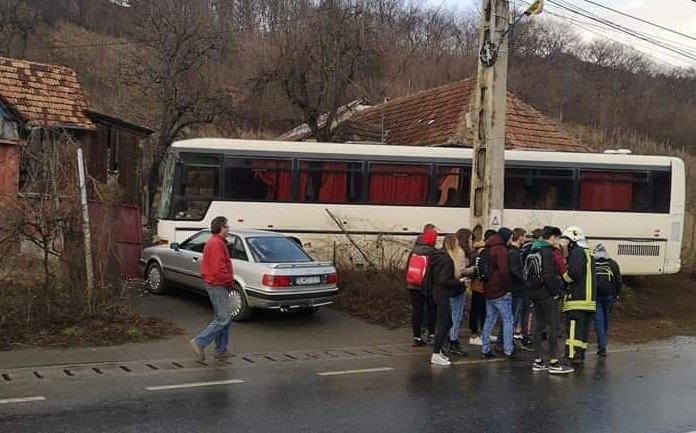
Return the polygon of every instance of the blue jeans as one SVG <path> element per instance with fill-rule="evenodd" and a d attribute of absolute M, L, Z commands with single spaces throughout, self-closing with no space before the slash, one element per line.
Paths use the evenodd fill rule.
<path fill-rule="evenodd" d="M 214 314 L 213 320 L 196 338 L 196 343 L 203 349 L 215 340 L 215 352 L 219 354 L 223 353 L 227 351 L 229 336 L 229 331 L 231 324 L 231 308 L 230 293 L 228 289 L 224 287 L 214 286 L 206 286 L 206 290 L 213 306 Z"/>
<path fill-rule="evenodd" d="M 513 353 L 513 326 L 512 303 L 512 294 L 508 293 L 503 296 L 494 300 L 486 299 L 486 320 L 482 334 L 482 352 L 487 353 L 491 352 L 490 339 L 491 333 L 499 314 L 502 319 L 503 325 L 503 342 L 505 355 L 509 355 Z"/>
<path fill-rule="evenodd" d="M 449 297 L 451 310 L 452 326 L 449 332 L 449 337 L 450 341 L 459 341 L 460 325 L 463 318 L 466 296 L 465 292 L 460 295 L 455 297 Z"/>
<path fill-rule="evenodd" d="M 595 318 L 595 328 L 597 336 L 598 348 L 601 349 L 606 349 L 608 342 L 608 333 L 610 318 L 610 311 L 614 301 L 613 296 L 603 296 L 601 297 L 597 297 L 597 308 Z"/>

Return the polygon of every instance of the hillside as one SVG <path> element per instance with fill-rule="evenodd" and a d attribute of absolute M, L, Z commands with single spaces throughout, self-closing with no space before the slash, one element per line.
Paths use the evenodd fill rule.
<path fill-rule="evenodd" d="M 377 102 L 474 75 L 476 66 L 476 17 L 431 9 L 419 1 L 409 8 L 394 0 L 367 2 L 348 0 L 336 2 L 334 11 L 317 10 L 309 0 L 293 9 L 281 0 L 269 1 L 251 9 L 251 2 L 241 0 L 207 1 L 156 0 L 121 2 L 132 7 L 123 7 L 107 0 L 0 0 L 0 6 L 23 4 L 35 13 L 24 44 L 16 40 L 5 48 L 6 55 L 62 64 L 76 69 L 92 104 L 98 109 L 158 128 L 163 120 L 156 100 L 169 84 L 151 81 L 167 80 L 166 68 L 180 66 L 208 76 L 204 83 L 206 95 L 223 92 L 233 101 L 225 110 L 212 113 L 196 125 L 216 117 L 219 133 L 232 134 L 268 132 L 277 133 L 359 96 Z M 603 130 L 633 130 L 678 147 L 690 148 L 696 131 L 696 70 L 667 71 L 638 53 L 618 45 L 581 42 L 568 28 L 559 33 L 559 23 L 546 19 L 527 21 L 515 33 L 511 53 L 509 89 L 545 114 L 559 120 Z M 347 12 L 349 5 L 362 8 L 359 22 Z M 152 71 L 142 68 L 144 61 L 161 70 Z M 316 49 L 316 43 L 327 43 L 327 50 Z M 184 38 L 197 34 L 199 39 L 191 43 Z M 172 58 L 181 64 L 160 64 Z M 331 47 L 345 51 L 336 57 Z"/>

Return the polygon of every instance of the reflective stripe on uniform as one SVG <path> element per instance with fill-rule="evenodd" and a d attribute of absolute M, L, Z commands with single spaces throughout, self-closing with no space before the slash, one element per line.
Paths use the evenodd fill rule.
<path fill-rule="evenodd" d="M 587 260 L 586 264 L 585 287 L 586 292 L 585 293 L 585 300 L 595 304 L 594 308 L 592 309 L 596 310 L 596 305 L 592 300 L 592 293 L 593 283 L 595 276 L 593 273 L 592 262 L 592 255 L 589 249 L 585 250 Z"/>
<path fill-rule="evenodd" d="M 575 358 L 575 348 L 587 349 L 588 343 L 583 341 L 575 339 L 576 324 L 576 320 L 570 320 L 570 325 L 569 334 L 566 343 L 569 349 L 569 358 Z"/>
<path fill-rule="evenodd" d="M 580 311 L 596 311 L 596 301 L 575 300 L 565 300 L 563 307 L 563 311 L 571 311 L 575 310 Z"/>

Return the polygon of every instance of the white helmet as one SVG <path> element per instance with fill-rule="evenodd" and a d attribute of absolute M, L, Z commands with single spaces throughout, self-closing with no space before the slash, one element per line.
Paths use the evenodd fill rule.
<path fill-rule="evenodd" d="M 565 229 L 562 235 L 563 238 L 566 238 L 580 246 L 584 248 L 588 248 L 588 246 L 585 234 L 582 228 L 576 226 L 572 226 Z"/>

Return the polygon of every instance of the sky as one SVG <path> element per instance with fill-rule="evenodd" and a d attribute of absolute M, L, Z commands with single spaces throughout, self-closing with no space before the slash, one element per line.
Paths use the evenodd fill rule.
<path fill-rule="evenodd" d="M 696 58 L 696 1 L 690 0 L 591 0 L 595 2 L 694 37 L 694 39 L 685 38 L 617 14 L 593 5 L 583 0 L 564 0 L 564 2 L 580 7 L 623 26 L 642 31 L 669 43 L 682 50 L 689 50 L 692 57 Z M 666 66 L 691 67 L 696 67 L 696 61 L 651 45 L 626 35 L 621 36 L 607 32 L 600 32 L 622 41 L 647 54 Z M 433 6 L 438 7 L 442 4 L 444 8 L 470 11 L 480 8 L 481 0 L 425 0 Z M 576 26 L 577 30 L 588 40 L 599 36 Z M 530 0 L 510 0 L 512 4 L 517 4 L 519 8 L 523 8 L 523 4 Z M 557 7 L 547 1 L 546 11 L 560 11 Z M 567 12 L 561 12 L 567 15 L 573 15 Z M 596 32 L 596 28 L 588 27 Z"/>

